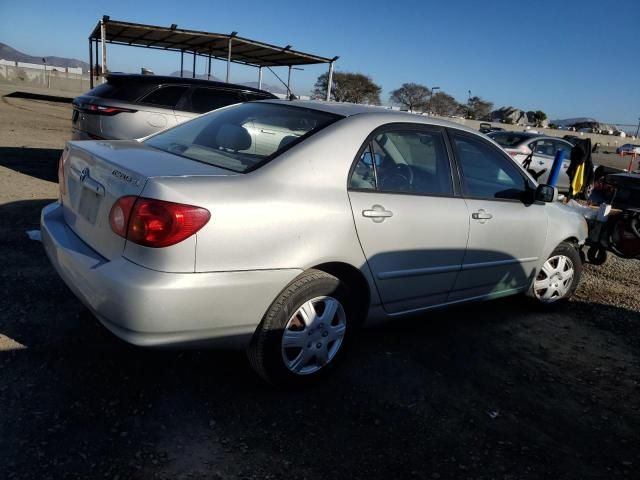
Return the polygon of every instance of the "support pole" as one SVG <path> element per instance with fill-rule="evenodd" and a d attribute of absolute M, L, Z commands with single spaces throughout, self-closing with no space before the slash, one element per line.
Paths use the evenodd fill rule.
<path fill-rule="evenodd" d="M 291 96 L 291 87 L 290 89 L 291 81 L 291 77 L 292 67 L 290 64 L 288 67 L 288 71 L 287 90 L 287 96 L 289 100 Z"/>
<path fill-rule="evenodd" d="M 258 89 L 262 89 L 263 68 L 262 66 L 261 66 L 260 65 L 259 70 L 258 85 Z"/>
<path fill-rule="evenodd" d="M 89 40 L 89 60 L 90 60 L 89 64 L 90 68 L 89 69 L 90 85 L 90 89 L 94 89 L 93 74 L 93 41 L 90 37 Z"/>
<path fill-rule="evenodd" d="M 330 63 L 328 77 L 326 101 L 330 101 L 331 97 L 332 82 L 333 78 L 334 65 L 334 61 L 331 61 Z"/>
<path fill-rule="evenodd" d="M 231 52 L 232 46 L 232 38 L 229 38 L 228 43 L 228 48 L 227 65 L 226 82 L 229 83 L 230 75 Z"/>
<path fill-rule="evenodd" d="M 212 65 L 211 51 L 209 51 L 208 59 L 207 76 L 207 80 L 210 80 L 211 76 L 211 63 Z"/>
<path fill-rule="evenodd" d="M 97 73 L 99 66 L 99 54 L 98 41 L 99 40 L 95 39 L 93 40 L 94 44 L 94 57 L 95 55 L 94 65 L 95 73 Z"/>
<path fill-rule="evenodd" d="M 194 49 L 193 56 L 193 61 L 192 74 L 192 78 L 195 78 L 196 72 L 196 52 Z"/>
<path fill-rule="evenodd" d="M 184 67 L 184 52 L 185 51 L 181 50 L 181 54 L 180 71 L 180 75 L 181 79 L 183 77 Z"/>
<path fill-rule="evenodd" d="M 102 56 L 101 61 L 102 59 L 102 65 L 101 72 L 103 79 L 106 75 L 107 71 L 107 60 L 106 37 L 106 25 L 104 21 L 105 20 L 101 20 L 101 38 Z"/>

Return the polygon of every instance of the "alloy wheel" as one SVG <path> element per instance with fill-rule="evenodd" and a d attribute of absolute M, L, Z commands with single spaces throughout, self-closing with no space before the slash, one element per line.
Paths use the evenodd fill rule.
<path fill-rule="evenodd" d="M 303 303 L 288 321 L 283 332 L 281 349 L 284 363 L 288 370 L 299 375 L 308 375 L 316 372 L 329 363 L 337 354 L 343 342 L 346 330 L 346 314 L 344 308 L 338 300 L 330 296 L 323 296 L 314 298 Z"/>
<path fill-rule="evenodd" d="M 573 282 L 574 274 L 574 266 L 572 260 L 566 256 L 562 255 L 556 255 L 548 259 L 543 266 L 536 279 L 534 285 L 534 292 L 537 299 L 544 303 L 552 303 L 562 299 L 569 293 Z"/>

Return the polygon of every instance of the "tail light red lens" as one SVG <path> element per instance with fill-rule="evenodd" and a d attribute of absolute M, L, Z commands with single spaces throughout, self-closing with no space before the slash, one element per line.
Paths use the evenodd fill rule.
<path fill-rule="evenodd" d="M 101 115 L 113 116 L 119 113 L 135 113 L 136 110 L 125 108 L 109 106 L 98 105 L 90 104 L 85 104 L 80 106 L 81 110 L 90 113 Z"/>
<path fill-rule="evenodd" d="M 109 219 L 112 230 L 117 234 L 137 244 L 154 248 L 166 247 L 179 243 L 194 234 L 204 226 L 210 219 L 210 212 L 204 208 L 188 205 L 132 196 L 127 196 L 119 198 L 111 209 Z"/>

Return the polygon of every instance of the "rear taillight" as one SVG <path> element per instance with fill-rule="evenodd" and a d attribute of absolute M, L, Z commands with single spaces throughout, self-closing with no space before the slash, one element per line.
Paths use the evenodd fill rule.
<path fill-rule="evenodd" d="M 152 199 L 126 196 L 117 200 L 110 212 L 109 219 L 112 230 L 121 237 L 140 245 L 155 248 L 166 247 L 179 243 L 194 234 L 204 226 L 210 219 L 210 212 L 204 208 Z"/>
<path fill-rule="evenodd" d="M 111 116 L 115 115 L 119 113 L 135 113 L 136 110 L 118 107 L 98 105 L 92 104 L 85 104 L 80 106 L 81 110 L 85 112 L 101 115 Z"/>

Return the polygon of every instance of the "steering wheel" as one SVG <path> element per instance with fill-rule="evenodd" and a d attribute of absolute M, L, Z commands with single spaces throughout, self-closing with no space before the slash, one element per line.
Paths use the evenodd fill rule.
<path fill-rule="evenodd" d="M 413 185 L 414 179 L 414 173 L 411 167 L 406 164 L 396 164 L 390 172 L 390 173 L 383 178 L 381 182 L 381 186 L 393 190 L 410 190 Z"/>

